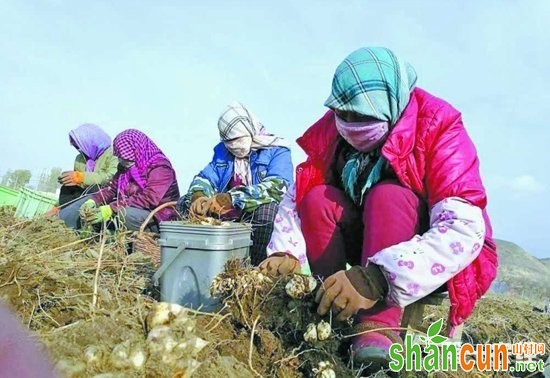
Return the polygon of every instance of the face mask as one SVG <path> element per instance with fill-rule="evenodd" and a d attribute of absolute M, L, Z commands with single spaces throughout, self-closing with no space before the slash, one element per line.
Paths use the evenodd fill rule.
<path fill-rule="evenodd" d="M 389 132 L 389 122 L 377 120 L 361 122 L 347 122 L 336 116 L 335 117 L 336 127 L 340 135 L 352 146 L 357 150 L 363 152 L 369 152 L 380 146 L 385 140 Z"/>
<path fill-rule="evenodd" d="M 123 168 L 127 169 L 132 167 L 133 165 L 134 167 L 135 162 L 128 160 L 120 158 L 118 158 L 119 163 Z"/>
<path fill-rule="evenodd" d="M 224 144 L 231 154 L 238 158 L 243 158 L 249 155 L 251 150 L 252 142 L 252 138 L 249 136 L 245 136 L 231 141 L 225 141 Z"/>

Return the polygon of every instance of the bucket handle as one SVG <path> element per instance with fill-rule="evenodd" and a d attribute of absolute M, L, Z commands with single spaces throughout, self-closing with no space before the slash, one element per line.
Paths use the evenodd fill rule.
<path fill-rule="evenodd" d="M 177 201 L 172 201 L 165 203 L 152 210 L 142 223 L 139 230 L 138 234 L 143 234 L 143 233 L 145 229 L 156 213 L 168 207 L 173 207 L 177 205 Z"/>
<path fill-rule="evenodd" d="M 155 273 L 152 278 L 154 283 L 154 286 L 159 286 L 159 280 L 160 278 L 165 272 L 168 268 L 180 254 L 182 252 L 186 249 L 187 245 L 186 242 L 178 247 L 177 248 L 169 259 L 159 267 L 159 268 Z"/>

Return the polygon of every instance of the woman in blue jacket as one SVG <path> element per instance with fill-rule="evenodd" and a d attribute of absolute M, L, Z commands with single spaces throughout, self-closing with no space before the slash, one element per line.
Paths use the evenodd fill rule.
<path fill-rule="evenodd" d="M 259 264 L 266 256 L 266 248 L 270 239 L 279 203 L 293 179 L 293 167 L 288 143 L 283 139 L 267 133 L 261 122 L 241 104 L 235 102 L 228 106 L 218 120 L 218 125 L 221 141 L 214 149 L 213 160 L 193 179 L 187 194 L 179 200 L 180 211 L 200 215 L 220 216 L 225 219 L 236 219 L 252 223 L 253 231 L 251 253 L 251 261 L 253 265 Z"/>

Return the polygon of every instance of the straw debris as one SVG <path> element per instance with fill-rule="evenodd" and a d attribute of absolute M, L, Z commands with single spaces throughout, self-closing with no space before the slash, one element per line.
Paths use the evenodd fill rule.
<path fill-rule="evenodd" d="M 14 219 L 12 208 L 0 207 L 0 298 L 7 302 L 49 352 L 59 372 L 65 377 L 209 377 L 216 376 L 239 377 L 350 377 L 361 376 L 361 369 L 348 361 L 350 324 L 337 323 L 329 315 L 321 317 L 316 314 L 315 292 L 321 285 L 320 281 L 299 275 L 277 278 L 268 277 L 239 260 L 228 261 L 224 271 L 212 283 L 211 292 L 221 301 L 219 313 L 206 313 L 173 304 L 158 302 L 151 281 L 155 269 L 151 258 L 139 252 L 128 254 L 128 233 L 121 232 L 115 237 L 92 234 L 85 238 L 66 228 L 61 221 L 46 217 L 30 220 Z M 490 296 L 481 302 L 466 327 L 465 340 L 479 342 L 517 340 L 548 342 L 550 333 L 550 316 L 526 312 L 527 305 L 502 297 Z M 445 315 L 443 308 L 435 307 L 426 322 Z M 308 329 L 315 337 L 304 336 Z"/>

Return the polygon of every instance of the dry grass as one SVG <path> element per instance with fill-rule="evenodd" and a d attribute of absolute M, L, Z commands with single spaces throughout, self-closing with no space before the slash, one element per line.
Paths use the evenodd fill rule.
<path fill-rule="evenodd" d="M 301 299 L 292 299 L 284 291 L 288 278 L 270 279 L 238 262 L 229 263 L 226 270 L 215 282 L 213 289 L 225 305 L 217 315 L 187 310 L 185 328 L 180 321 L 168 324 L 169 334 L 179 343 L 196 337 L 209 342 L 197 355 L 187 355 L 169 359 L 154 351 L 149 340 L 151 330 L 147 325 L 148 315 L 156 305 L 150 281 L 154 268 L 151 259 L 140 253 L 128 254 L 125 234 L 101 240 L 99 235 L 91 235 L 84 240 L 57 220 L 40 218 L 31 221 L 15 219 L 10 211 L 0 207 L 0 298 L 8 302 L 21 319 L 45 346 L 65 376 L 88 377 L 106 373 L 127 377 L 184 377 L 194 370 L 193 377 L 225 376 L 230 377 L 310 377 L 320 361 L 330 361 L 338 377 L 360 377 L 362 372 L 348 361 L 349 341 L 345 336 L 350 330 L 349 324 L 335 324 L 329 316 L 322 319 L 332 324 L 332 336 L 326 341 L 306 342 L 303 336 L 308 324 L 319 322 L 311 294 Z M 466 327 L 465 340 L 487 342 L 529 340 L 548 343 L 550 339 L 550 317 L 532 312 L 529 302 L 497 296 L 489 296 L 481 302 Z M 431 322 L 444 314 L 444 308 L 434 307 L 425 322 Z M 135 353 L 146 356 L 143 365 L 136 366 L 127 363 Z M 127 353 L 126 359 L 112 356 Z M 384 372 L 377 372 L 376 377 L 386 376 Z M 89 359 L 92 350 L 96 359 Z M 457 372 L 450 376 L 462 376 Z"/>

